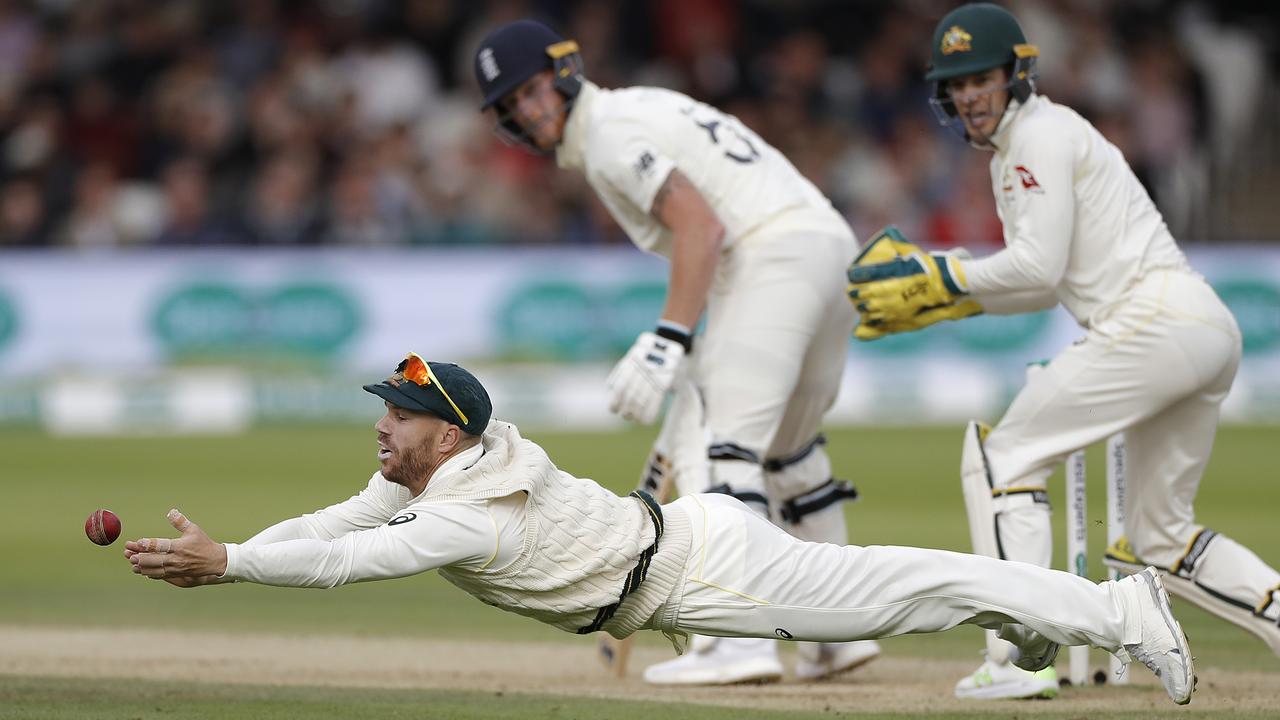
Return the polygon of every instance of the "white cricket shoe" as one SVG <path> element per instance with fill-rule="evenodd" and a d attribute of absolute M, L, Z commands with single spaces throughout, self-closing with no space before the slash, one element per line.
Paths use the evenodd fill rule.
<path fill-rule="evenodd" d="M 782 678 L 783 668 L 778 658 L 775 640 L 750 638 L 719 638 L 706 649 L 691 651 L 675 659 L 650 666 L 644 670 L 644 681 L 657 685 L 722 685 L 753 682 L 773 682 Z"/>
<path fill-rule="evenodd" d="M 1117 583 L 1130 585 L 1136 599 L 1139 617 L 1131 620 L 1141 623 L 1141 642 L 1124 646 L 1130 656 L 1146 665 L 1161 680 L 1168 695 L 1176 704 L 1183 705 L 1189 703 L 1196 683 L 1193 662 L 1186 637 L 1172 613 L 1170 601 L 1156 568 L 1150 567 Z"/>
<path fill-rule="evenodd" d="M 1057 673 L 1053 667 L 1047 667 L 1035 673 L 1023 670 L 1010 663 L 994 663 L 986 660 L 973 674 L 960 680 L 955 687 L 955 697 L 962 699 L 1019 699 L 1038 698 L 1051 699 L 1057 696 L 1059 689 Z"/>
<path fill-rule="evenodd" d="M 856 669 L 870 662 L 880 655 L 882 647 L 875 641 L 868 640 L 837 643 L 821 643 L 817 660 L 799 656 L 795 668 L 795 675 L 797 679 L 809 681 L 827 678 Z"/>

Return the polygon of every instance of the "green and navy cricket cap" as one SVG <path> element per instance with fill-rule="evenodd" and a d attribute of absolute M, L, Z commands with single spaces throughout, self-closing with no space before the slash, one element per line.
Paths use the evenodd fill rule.
<path fill-rule="evenodd" d="M 448 363 L 428 362 L 412 351 L 397 367 L 394 373 L 382 382 L 363 385 L 363 389 L 382 398 L 393 405 L 409 410 L 426 412 L 457 426 L 472 435 L 480 435 L 487 426 L 492 414 L 492 404 L 488 393 L 477 378 L 459 365 Z"/>

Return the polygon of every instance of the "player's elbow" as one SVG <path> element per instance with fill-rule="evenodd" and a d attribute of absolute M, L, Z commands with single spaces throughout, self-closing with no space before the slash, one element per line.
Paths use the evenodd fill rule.
<path fill-rule="evenodd" d="M 1020 258 L 1021 262 L 1017 263 L 1018 274 L 1022 277 L 1021 289 L 1033 291 L 1052 291 L 1059 285 L 1065 272 L 1065 266 L 1056 266 L 1041 259 L 1027 258 Z"/>
<path fill-rule="evenodd" d="M 710 252 L 717 254 L 722 250 L 726 234 L 726 230 L 722 223 L 714 215 L 706 221 L 704 232 L 704 236 L 706 240 L 707 247 Z"/>

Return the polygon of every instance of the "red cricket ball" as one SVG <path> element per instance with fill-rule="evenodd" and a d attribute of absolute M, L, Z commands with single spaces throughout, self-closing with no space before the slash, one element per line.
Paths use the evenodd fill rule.
<path fill-rule="evenodd" d="M 88 538 L 97 545 L 104 546 L 109 545 L 117 539 L 121 532 L 121 521 L 111 510 L 98 509 L 89 516 L 85 523 L 85 532 Z"/>

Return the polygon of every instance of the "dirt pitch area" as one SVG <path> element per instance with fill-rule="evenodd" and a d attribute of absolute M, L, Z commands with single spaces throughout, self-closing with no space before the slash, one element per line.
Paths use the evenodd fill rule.
<path fill-rule="evenodd" d="M 89 678 L 140 677 L 154 680 L 226 683 L 456 689 L 671 701 L 783 710 L 910 713 L 979 711 L 979 706 L 954 700 L 950 690 L 955 679 L 972 670 L 972 663 L 885 656 L 856 673 L 821 683 L 801 683 L 791 679 L 775 684 L 726 688 L 665 690 L 658 694 L 639 679 L 640 668 L 671 656 L 658 648 L 636 647 L 629 679 L 618 681 L 608 676 L 594 658 L 594 643 L 520 643 L 339 636 L 236 634 L 129 629 L 81 629 L 0 625 L 0 674 Z M 1001 709 L 1032 715 L 1042 712 L 1160 714 L 1173 708 L 1143 668 L 1132 687 L 1071 690 L 1055 701 L 1002 704 Z M 1274 710 L 1280 678 L 1276 673 L 1223 671 L 1200 667 L 1200 685 L 1191 708 L 1225 713 Z"/>

